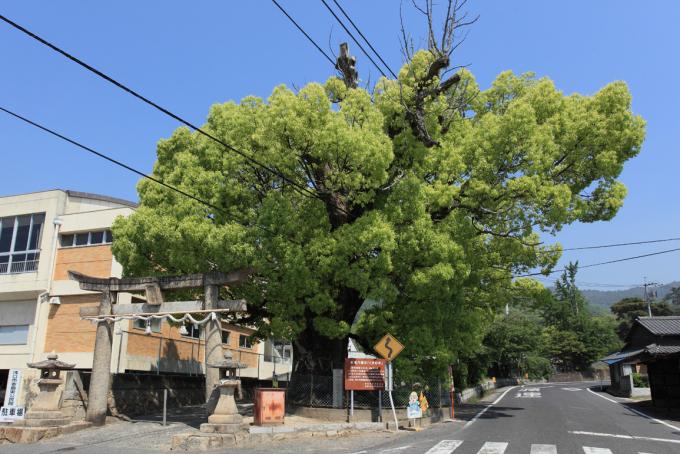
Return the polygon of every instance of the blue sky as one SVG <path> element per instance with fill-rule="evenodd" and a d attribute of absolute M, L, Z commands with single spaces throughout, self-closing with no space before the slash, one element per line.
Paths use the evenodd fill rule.
<path fill-rule="evenodd" d="M 455 64 L 467 64 L 485 89 L 501 70 L 533 71 L 540 76 L 549 76 L 564 93 L 591 94 L 612 80 L 626 80 L 634 97 L 633 110 L 647 120 L 647 137 L 641 155 L 629 162 L 620 179 L 630 188 L 624 207 L 612 222 L 568 226 L 554 238 L 568 247 L 675 237 L 680 237 L 679 185 L 680 93 L 676 87 L 680 69 L 676 48 L 680 42 L 680 1 L 639 2 L 615 0 L 555 2 L 470 0 L 468 11 L 481 17 L 453 58 Z M 253 95 L 266 97 L 277 84 L 301 86 L 310 81 L 325 81 L 334 70 L 268 0 L 181 2 L 177 1 L 55 2 L 22 0 L 2 2 L 2 13 L 196 123 L 202 123 L 211 104 Z M 169 136 L 178 124 L 2 23 L 0 27 L 0 53 L 3 57 L 0 75 L 0 104 L 146 171 L 152 170 L 157 139 Z M 135 200 L 137 177 L 0 113 L 1 195 L 60 188 L 100 193 Z M 402 64 L 399 46 L 399 1 L 340 1 L 391 66 L 396 69 Z M 680 279 L 680 252 L 580 271 L 581 283 L 636 284 L 645 277 L 661 283 Z M 348 39 L 319 1 L 279 0 L 325 49 Z M 680 241 L 661 244 L 565 253 L 563 262 L 576 259 L 585 264 L 680 247 Z M 424 21 L 406 0 L 403 6 L 407 26 L 418 42 L 424 37 Z M 376 80 L 376 72 L 351 42 L 362 79 Z"/>

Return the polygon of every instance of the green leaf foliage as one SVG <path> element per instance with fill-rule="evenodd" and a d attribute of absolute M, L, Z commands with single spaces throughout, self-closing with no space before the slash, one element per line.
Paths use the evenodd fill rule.
<path fill-rule="evenodd" d="M 429 51 L 420 51 L 401 69 L 398 80 L 380 79 L 373 92 L 345 87 L 335 76 L 323 84 L 311 83 L 297 92 L 279 85 L 267 100 L 254 97 L 212 106 L 203 129 L 272 169 L 268 171 L 200 134 L 181 128 L 159 142 L 153 176 L 221 208 L 217 211 L 144 179 L 138 183 L 140 207 L 132 216 L 115 221 L 113 250 L 126 275 L 171 274 L 253 267 L 257 273 L 250 284 L 228 290 L 235 296 L 246 297 L 252 310 L 249 322 L 260 328 L 260 335 L 296 340 L 296 359 L 309 368 L 328 370 L 341 364 L 346 339 L 365 298 L 383 302 L 363 315 L 353 334 L 369 347 L 387 330 L 407 344 L 399 367 L 444 374 L 447 364 L 477 356 L 486 327 L 513 286 L 511 276 L 536 267 L 548 271 L 560 257 L 560 245 L 539 245 L 538 231 L 555 233 L 568 223 L 610 220 L 621 206 L 627 190 L 617 179 L 626 161 L 639 153 L 644 135 L 644 121 L 631 112 L 631 97 L 624 82 L 613 82 L 591 96 L 562 94 L 550 79 L 502 72 L 487 90 L 481 90 L 468 70 L 459 71 L 460 81 L 440 91 L 440 77 L 427 71 L 434 58 Z M 581 354 L 583 345 L 565 335 L 572 355 Z M 413 125 L 419 121 L 432 141 L 424 141 Z"/>

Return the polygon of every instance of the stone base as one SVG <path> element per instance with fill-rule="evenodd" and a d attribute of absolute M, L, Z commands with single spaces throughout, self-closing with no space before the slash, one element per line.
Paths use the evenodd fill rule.
<path fill-rule="evenodd" d="M 243 417 L 239 414 L 224 415 L 218 414 L 214 414 L 208 417 L 208 423 L 213 424 L 236 424 L 238 425 L 242 423 Z"/>
<path fill-rule="evenodd" d="M 200 431 L 204 433 L 234 434 L 241 431 L 241 424 L 237 423 L 224 424 L 204 423 L 200 425 Z"/>
<path fill-rule="evenodd" d="M 171 450 L 188 451 L 205 451 L 236 446 L 240 444 L 250 436 L 245 432 L 237 432 L 239 433 L 228 434 L 190 433 L 175 435 L 172 438 Z"/>
<path fill-rule="evenodd" d="M 33 427 L 52 427 L 69 425 L 70 421 L 69 418 L 65 417 L 61 411 L 52 411 L 48 410 L 40 411 L 33 411 L 29 410 L 26 414 L 25 419 L 17 421 L 13 423 L 14 426 Z"/>
<path fill-rule="evenodd" d="M 10 426 L 0 426 L 0 444 L 5 443 L 34 443 L 41 440 L 64 434 L 70 433 L 90 427 L 92 423 L 86 422 L 75 422 L 70 424 L 57 427 L 35 427 L 23 426 L 14 424 Z"/>
<path fill-rule="evenodd" d="M 53 427 L 69 425 L 70 421 L 68 418 L 63 417 L 61 418 L 39 419 L 27 419 L 23 420 L 21 424 L 15 424 L 19 426 L 30 427 Z"/>

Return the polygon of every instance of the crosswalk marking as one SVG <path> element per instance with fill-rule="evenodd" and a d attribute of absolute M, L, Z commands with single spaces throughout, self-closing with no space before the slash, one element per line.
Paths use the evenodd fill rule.
<path fill-rule="evenodd" d="M 583 446 L 583 450 L 585 454 L 612 454 L 612 451 L 608 449 L 604 448 L 591 447 Z"/>
<path fill-rule="evenodd" d="M 462 440 L 442 440 L 436 445 L 431 448 L 424 454 L 450 454 L 458 448 L 463 442 Z"/>
<path fill-rule="evenodd" d="M 465 442 L 462 440 L 441 440 L 423 454 L 451 454 Z M 507 442 L 485 442 L 476 454 L 504 454 L 509 445 Z M 530 454 L 558 454 L 556 445 L 550 444 L 531 444 Z M 584 446 L 582 447 L 584 454 L 613 454 L 611 450 L 606 448 Z M 412 445 L 401 446 L 384 449 L 377 451 L 381 454 L 396 453 L 401 452 L 406 449 L 412 448 Z M 363 450 L 351 454 L 365 454 L 369 451 Z M 638 454 L 653 454 L 645 452 L 638 452 Z M 472 448 L 477 443 L 473 443 L 473 445 L 467 447 Z"/>
<path fill-rule="evenodd" d="M 503 454 L 507 448 L 508 443 L 500 442 L 486 442 L 478 452 L 477 454 Z"/>

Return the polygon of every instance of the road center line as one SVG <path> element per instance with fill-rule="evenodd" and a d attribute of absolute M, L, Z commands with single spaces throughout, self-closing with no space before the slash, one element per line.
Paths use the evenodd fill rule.
<path fill-rule="evenodd" d="M 512 386 L 509 388 L 504 392 L 494 401 L 490 404 L 489 404 L 479 412 L 469 421 L 463 426 L 463 429 L 467 428 L 470 425 L 476 421 L 480 417 L 491 407 L 496 404 L 510 391 L 515 388 L 516 388 L 516 386 Z"/>
<path fill-rule="evenodd" d="M 680 444 L 680 439 L 669 439 L 649 437 L 639 436 L 626 435 L 622 434 L 613 434 L 592 432 L 582 431 L 569 431 L 570 433 L 578 435 L 584 435 L 604 437 L 624 439 L 644 440 L 649 441 L 656 441 L 663 442 Z"/>
<path fill-rule="evenodd" d="M 676 431 L 680 431 L 680 427 L 675 426 L 671 424 L 648 415 L 642 412 L 632 408 L 623 406 L 627 409 L 633 412 L 638 415 L 668 427 Z M 591 393 L 597 396 L 609 401 L 624 406 L 619 402 L 592 391 L 589 387 L 587 390 Z"/>

